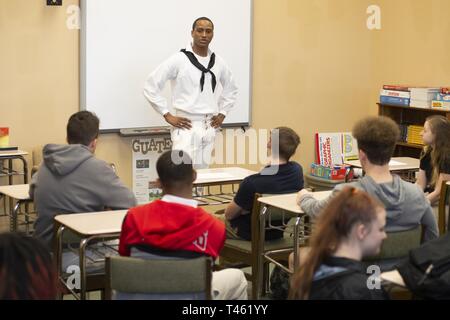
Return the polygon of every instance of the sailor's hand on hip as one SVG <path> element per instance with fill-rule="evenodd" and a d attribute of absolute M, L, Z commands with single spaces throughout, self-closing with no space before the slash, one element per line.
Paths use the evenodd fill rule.
<path fill-rule="evenodd" d="M 218 115 L 212 117 L 211 120 L 211 126 L 216 129 L 220 127 L 222 124 L 225 118 L 226 117 L 222 114 L 218 114 Z"/>
<path fill-rule="evenodd" d="M 191 122 L 189 119 L 182 117 L 174 116 L 169 113 L 166 113 L 164 116 L 165 120 L 171 125 L 177 128 L 186 129 L 191 129 Z"/>

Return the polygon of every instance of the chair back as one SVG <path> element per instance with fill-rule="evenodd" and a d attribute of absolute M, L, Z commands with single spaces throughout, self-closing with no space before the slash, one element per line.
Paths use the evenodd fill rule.
<path fill-rule="evenodd" d="M 212 276 L 211 259 L 208 257 L 200 257 L 191 259 L 187 259 L 160 257 L 150 254 L 147 257 L 144 252 L 140 258 L 130 257 L 112 256 L 106 258 L 106 272 L 107 280 L 106 299 L 123 300 L 204 300 L 211 299 L 211 280 Z"/>

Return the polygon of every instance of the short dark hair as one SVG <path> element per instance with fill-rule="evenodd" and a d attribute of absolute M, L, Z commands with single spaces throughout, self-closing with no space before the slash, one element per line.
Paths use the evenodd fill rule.
<path fill-rule="evenodd" d="M 357 140 L 358 148 L 364 152 L 365 152 L 370 162 L 375 165 L 384 165 L 389 163 L 394 151 L 397 141 L 399 140 L 400 132 L 398 125 L 390 118 L 383 116 L 372 116 L 363 119 L 356 123 L 352 132 L 353 137 Z"/>
<path fill-rule="evenodd" d="M 296 151 L 297 148 L 300 143 L 300 138 L 296 132 L 292 129 L 287 127 L 277 127 L 271 132 L 275 133 L 278 132 L 279 146 L 279 156 L 284 160 L 288 161 Z"/>
<path fill-rule="evenodd" d="M 94 114 L 88 111 L 79 111 L 71 116 L 68 122 L 67 127 L 67 140 L 69 144 L 81 144 L 87 146 L 95 139 L 98 137 L 99 131 L 99 121 L 98 117 Z"/>
<path fill-rule="evenodd" d="M 205 17 L 200 17 L 196 19 L 193 23 L 192 27 L 192 31 L 195 30 L 196 25 L 198 21 L 204 20 L 208 21 L 212 24 L 213 30 L 214 28 L 214 23 L 209 18 Z"/>
<path fill-rule="evenodd" d="M 171 188 L 175 186 L 192 184 L 194 172 L 191 159 L 189 155 L 185 152 L 180 150 L 170 150 L 172 151 L 167 151 L 160 156 L 157 161 L 156 166 L 157 173 L 163 187 L 166 188 Z"/>
<path fill-rule="evenodd" d="M 58 291 L 56 272 L 49 250 L 39 239 L 29 237 L 16 233 L 4 233 L 0 235 L 0 300 L 20 300 L 55 299 Z"/>

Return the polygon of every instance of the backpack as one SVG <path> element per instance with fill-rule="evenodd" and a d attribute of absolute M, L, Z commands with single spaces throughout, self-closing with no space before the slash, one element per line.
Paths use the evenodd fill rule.
<path fill-rule="evenodd" d="M 415 295 L 421 298 L 428 299 L 450 299 L 450 232 L 439 238 L 429 241 L 418 248 L 411 250 L 409 254 L 409 258 L 399 265 L 398 270 L 402 277 L 406 285 L 411 291 Z"/>
<path fill-rule="evenodd" d="M 286 300 L 288 297 L 290 282 L 290 275 L 285 271 L 279 267 L 275 266 L 270 277 L 270 283 L 271 299 L 276 300 Z"/>

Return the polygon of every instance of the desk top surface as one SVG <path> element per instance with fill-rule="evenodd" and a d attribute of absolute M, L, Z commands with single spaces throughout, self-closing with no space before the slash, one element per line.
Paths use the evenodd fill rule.
<path fill-rule="evenodd" d="M 29 196 L 29 184 L 20 184 L 18 185 L 8 185 L 0 186 L 0 193 L 1 193 L 9 197 L 19 200 L 26 200 L 30 199 Z"/>
<path fill-rule="evenodd" d="M 232 181 L 237 181 L 245 179 L 248 175 L 256 174 L 257 172 L 243 168 L 237 167 L 230 167 L 226 168 L 197 169 L 197 178 L 194 182 L 194 185 L 202 184 L 217 183 L 222 183 Z"/>
<path fill-rule="evenodd" d="M 418 170 L 420 165 L 420 160 L 415 158 L 407 157 L 393 157 L 389 163 L 389 168 L 391 171 L 402 170 Z M 353 160 L 351 161 L 346 161 L 345 163 L 354 167 L 361 168 L 361 164 L 359 160 Z"/>
<path fill-rule="evenodd" d="M 87 236 L 108 234 L 113 233 L 120 233 L 123 220 L 128 210 L 116 210 L 112 211 L 108 211 L 84 213 L 56 215 L 55 220 L 64 225 L 70 229 Z"/>
<path fill-rule="evenodd" d="M 405 283 L 398 270 L 394 270 L 390 271 L 381 273 L 380 277 L 383 280 L 402 287 L 406 287 Z"/>
<path fill-rule="evenodd" d="M 261 197 L 257 200 L 262 203 L 288 211 L 295 213 L 304 213 L 299 206 L 296 201 L 297 193 L 291 193 L 289 194 L 278 195 Z M 328 190 L 326 191 L 321 191 L 312 193 L 314 197 L 318 200 L 324 199 L 330 195 L 333 191 Z"/>
<path fill-rule="evenodd" d="M 28 155 L 28 152 L 20 150 L 10 150 L 8 151 L 0 151 L 0 158 L 5 157 L 12 157 L 17 156 Z"/>

